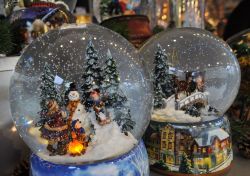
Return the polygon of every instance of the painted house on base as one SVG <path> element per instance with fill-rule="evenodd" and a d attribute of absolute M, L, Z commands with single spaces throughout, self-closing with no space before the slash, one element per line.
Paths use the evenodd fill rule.
<path fill-rule="evenodd" d="M 146 144 L 150 159 L 154 161 L 162 161 L 171 168 L 176 168 L 180 165 L 183 153 L 186 153 L 192 164 L 192 167 L 200 170 L 201 171 L 212 171 L 221 165 L 229 159 L 231 155 L 231 142 L 229 134 L 221 128 L 217 128 L 202 132 L 196 136 L 192 136 L 188 129 L 175 128 L 171 125 L 166 125 L 153 132 L 150 136 L 150 140 L 147 140 L 145 144 Z"/>

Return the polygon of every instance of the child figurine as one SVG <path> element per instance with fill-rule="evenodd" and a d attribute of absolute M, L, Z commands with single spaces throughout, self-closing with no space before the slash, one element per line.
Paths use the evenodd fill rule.
<path fill-rule="evenodd" d="M 81 123 L 81 122 L 78 118 L 77 120 L 73 120 L 71 126 L 71 134 L 72 140 L 69 144 L 68 151 L 69 152 L 71 156 L 80 156 L 80 155 L 85 153 L 87 148 L 88 144 L 86 141 L 86 137 L 84 128 L 82 128 Z"/>
<path fill-rule="evenodd" d="M 103 101 L 101 101 L 100 97 L 100 93 L 98 89 L 93 90 L 90 94 L 90 98 L 92 99 L 93 103 L 93 108 L 95 112 L 96 118 L 99 124 L 100 125 L 104 125 L 110 123 L 111 121 L 110 119 L 106 117 L 104 109 L 104 105 Z"/>
<path fill-rule="evenodd" d="M 64 155 L 67 153 L 68 133 L 68 126 L 66 123 L 66 114 L 65 112 L 60 110 L 59 107 L 58 103 L 54 100 L 49 100 L 47 104 L 48 112 L 46 115 L 47 119 L 45 123 L 41 128 L 41 137 L 46 139 L 48 140 L 48 144 L 47 148 L 49 152 L 50 150 L 50 155 Z M 54 148 L 54 146 L 55 145 L 58 147 Z"/>

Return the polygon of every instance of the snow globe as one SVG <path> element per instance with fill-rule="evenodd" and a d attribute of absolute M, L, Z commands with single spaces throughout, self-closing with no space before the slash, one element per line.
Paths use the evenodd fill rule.
<path fill-rule="evenodd" d="M 119 35 L 105 28 L 92 24 L 80 26 L 71 26 L 58 30 L 53 30 L 38 38 L 30 44 L 19 59 L 12 77 L 10 87 L 10 101 L 13 120 L 22 138 L 31 149 L 33 153 L 31 157 L 31 172 L 33 176 L 56 175 L 118 175 L 149 175 L 147 152 L 141 138 L 149 123 L 152 103 L 151 86 L 148 75 L 143 66 L 138 54 L 132 45 Z"/>
<path fill-rule="evenodd" d="M 236 55 L 240 65 L 241 71 L 241 82 L 239 92 L 233 104 L 227 112 L 231 123 L 233 137 L 234 141 L 237 145 L 238 150 L 241 155 L 245 158 L 250 159 L 250 139 L 249 141 L 250 133 L 250 80 L 249 76 L 250 70 L 250 29 L 247 29 L 229 38 L 227 41 L 233 50 Z"/>
<path fill-rule="evenodd" d="M 161 173 L 172 175 L 212 175 L 221 176 L 226 174 L 230 169 L 232 158 L 233 160 L 230 126 L 228 119 L 224 114 L 232 103 L 236 96 L 238 91 L 240 80 L 240 71 L 238 62 L 229 46 L 227 44 L 210 33 L 201 29 L 189 28 L 181 28 L 160 33 L 152 38 L 141 48 L 140 53 L 144 56 L 146 68 L 150 71 L 154 89 L 154 108 L 151 119 L 150 125 L 145 134 L 145 142 L 150 160 L 150 164 L 153 169 Z"/>
<path fill-rule="evenodd" d="M 99 23 L 110 18 L 124 15 L 126 16 L 139 15 L 143 15 L 147 16 L 151 23 L 152 27 L 156 24 L 152 24 L 155 20 L 155 10 L 156 12 L 155 6 L 155 2 L 151 0 L 93 0 L 92 5 L 93 10 L 93 14 L 96 19 Z"/>
<path fill-rule="evenodd" d="M 149 0 L 93 0 L 92 3 L 93 11 L 93 15 L 97 22 L 99 22 L 103 26 L 112 30 L 120 34 L 128 40 L 138 49 L 146 40 L 152 36 L 152 28 L 156 25 L 155 14 L 156 14 L 155 1 Z"/>

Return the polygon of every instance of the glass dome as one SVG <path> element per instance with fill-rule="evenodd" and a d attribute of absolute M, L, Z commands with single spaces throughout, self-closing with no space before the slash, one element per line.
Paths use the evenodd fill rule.
<path fill-rule="evenodd" d="M 90 23 L 89 25 L 68 27 L 60 30 L 54 30 L 47 33 L 30 44 L 22 55 L 17 64 L 11 80 L 10 89 L 10 98 L 11 110 L 14 122 L 21 136 L 31 149 L 36 154 L 43 159 L 54 163 L 65 164 L 93 162 L 113 158 L 126 153 L 134 147 L 142 136 L 149 122 L 152 98 L 151 93 L 151 88 L 148 76 L 143 67 L 138 54 L 131 44 L 119 35 L 105 28 Z"/>
<path fill-rule="evenodd" d="M 240 71 L 238 63 L 231 49 L 226 43 L 204 30 L 192 28 L 181 28 L 160 33 L 152 38 L 141 48 L 140 53 L 144 56 L 145 62 L 151 74 L 151 78 L 154 83 L 154 112 L 152 116 L 152 120 L 177 123 L 196 123 L 214 120 L 223 115 L 233 102 L 237 94 L 240 82 Z"/>

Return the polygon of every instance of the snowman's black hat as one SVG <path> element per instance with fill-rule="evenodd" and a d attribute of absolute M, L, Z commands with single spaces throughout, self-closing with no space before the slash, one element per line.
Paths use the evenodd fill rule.
<path fill-rule="evenodd" d="M 69 91 L 77 91 L 77 87 L 75 83 L 73 82 L 70 84 Z"/>

